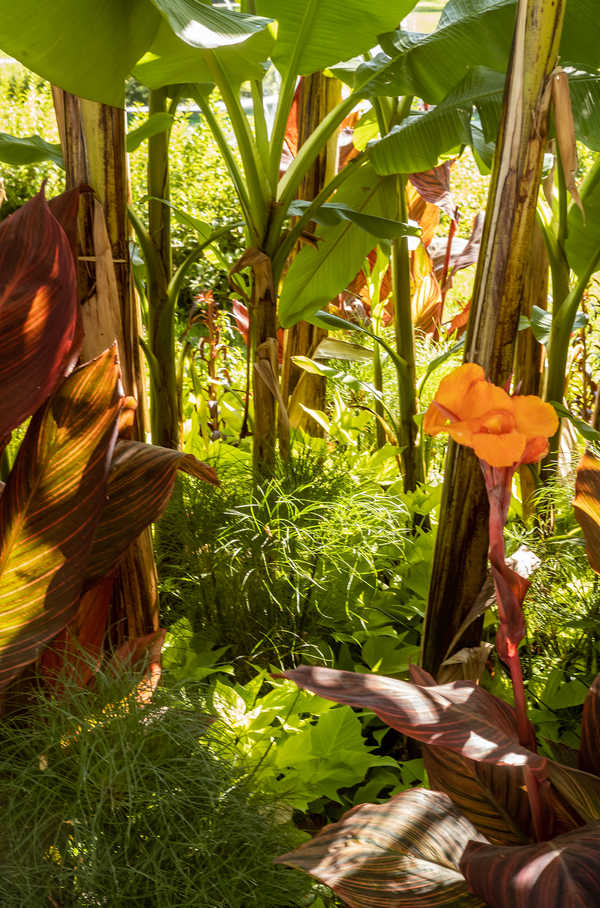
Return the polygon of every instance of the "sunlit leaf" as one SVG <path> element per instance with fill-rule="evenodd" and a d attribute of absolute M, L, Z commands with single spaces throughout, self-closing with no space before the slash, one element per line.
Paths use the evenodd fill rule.
<path fill-rule="evenodd" d="M 587 556 L 592 568 L 596 573 L 600 573 L 600 460 L 590 452 L 586 452 L 579 463 L 576 476 L 574 507 L 575 515 L 583 531 L 585 539 Z"/>
<path fill-rule="evenodd" d="M 107 478 L 122 400 L 119 390 L 120 371 L 114 346 L 95 360 L 76 370 L 32 418 L 0 501 L 0 686 L 4 686 L 37 656 L 43 645 L 57 634 L 72 618 L 78 606 L 87 560 L 105 499 Z"/>
<path fill-rule="evenodd" d="M 34 412 L 45 400 L 75 361 L 77 353 L 73 348 L 77 339 L 78 313 L 77 287 L 73 255 L 66 235 L 50 211 L 41 193 L 0 224 L 0 387 L 0 439 Z"/>
<path fill-rule="evenodd" d="M 598 903 L 598 893 L 600 889 L 600 823 L 594 823 L 547 841 L 525 846 L 509 848 L 488 845 L 475 842 L 468 844 L 460 865 L 471 889 L 479 894 L 491 908 L 528 908 L 534 904 L 548 908 L 591 908 Z"/>
<path fill-rule="evenodd" d="M 361 0 L 309 0 L 303 4 L 293 0 L 257 0 L 256 8 L 258 14 L 276 19 L 278 24 L 277 39 L 272 55 L 274 63 L 282 72 L 286 72 L 292 64 L 296 74 L 305 75 L 321 70 L 340 61 L 368 51 L 376 44 L 378 34 L 395 27 L 416 4 L 416 0 L 370 0 L 369 4 Z M 302 42 L 298 48 L 299 37 Z"/>
<path fill-rule="evenodd" d="M 329 886 L 352 908 L 416 908 L 421 905 L 436 906 L 479 906 L 484 904 L 470 893 L 458 868 L 463 853 L 469 841 L 485 842 L 474 827 L 454 809 L 446 795 L 421 789 L 406 790 L 381 805 L 365 804 L 354 808 L 337 823 L 329 825 L 311 840 L 278 860 L 310 874 Z"/>
<path fill-rule="evenodd" d="M 366 675 L 317 667 L 301 666 L 282 675 L 325 698 L 375 712 L 388 725 L 424 743 L 456 752 L 474 760 L 509 766 L 527 766 L 534 770 L 544 770 L 546 759 L 519 744 L 514 711 L 509 705 L 493 696 L 472 682 L 454 682 L 444 685 L 424 686 L 377 675 Z"/>

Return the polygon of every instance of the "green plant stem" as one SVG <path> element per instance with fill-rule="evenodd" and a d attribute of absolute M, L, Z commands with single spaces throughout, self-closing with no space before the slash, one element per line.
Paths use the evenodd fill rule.
<path fill-rule="evenodd" d="M 265 174 L 260 165 L 258 152 L 248 120 L 242 108 L 238 95 L 233 89 L 218 60 L 214 54 L 209 54 L 209 68 L 221 95 L 229 116 L 242 160 L 250 202 L 261 234 L 264 230 L 266 219 L 266 205 L 270 200 L 269 185 Z"/>
<path fill-rule="evenodd" d="M 410 269 L 407 237 L 398 237 L 393 240 L 391 261 L 395 335 L 397 355 L 406 363 L 406 368 L 397 372 L 400 415 L 399 419 L 400 431 L 399 445 L 403 448 L 401 453 L 404 475 L 404 491 L 413 491 L 419 483 L 423 481 L 422 460 L 417 454 L 415 445 L 417 429 L 414 418 L 417 412 L 416 373 L 410 285 Z M 405 189 L 405 177 L 399 176 L 396 180 L 397 204 L 397 219 L 405 221 L 407 217 Z"/>
<path fill-rule="evenodd" d="M 219 124 L 204 94 L 198 89 L 191 92 L 192 97 L 198 105 L 209 127 L 223 157 L 237 194 L 247 227 L 250 243 L 256 243 L 260 234 L 259 227 L 242 174 L 231 149 L 230 144 L 223 130 Z"/>
<path fill-rule="evenodd" d="M 148 281 L 148 313 L 149 343 L 153 353 L 158 373 L 158 378 L 151 370 L 151 426 L 153 443 L 166 447 L 177 449 L 179 445 L 179 429 L 175 358 L 175 345 L 173 313 L 168 291 L 172 268 L 170 208 L 160 200 L 169 200 L 169 148 L 170 130 L 150 137 L 148 144 L 148 240 L 155 252 L 147 263 Z M 166 88 L 150 91 L 149 115 L 167 112 L 168 93 Z M 173 113 L 176 108 L 176 102 L 170 106 Z"/>
<path fill-rule="evenodd" d="M 376 390 L 381 394 L 383 393 L 383 377 L 380 350 L 378 344 L 375 343 L 373 351 L 373 383 Z M 385 444 L 385 432 L 380 419 L 376 419 L 376 445 L 378 449 L 382 448 Z M 384 413 L 384 408 L 381 400 L 376 399 L 375 404 L 375 411 L 378 416 L 383 417 Z"/>

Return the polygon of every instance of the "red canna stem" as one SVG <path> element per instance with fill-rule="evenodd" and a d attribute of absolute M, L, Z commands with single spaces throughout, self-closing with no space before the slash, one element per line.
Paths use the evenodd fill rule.
<path fill-rule="evenodd" d="M 529 583 L 506 565 L 504 534 L 510 500 L 512 483 L 515 467 L 491 467 L 480 459 L 490 506 L 489 525 L 489 556 L 496 593 L 500 621 L 497 634 L 497 652 L 509 669 L 513 688 L 518 736 L 522 745 L 535 752 L 537 748 L 532 726 L 528 718 L 522 671 L 518 649 L 518 645 L 525 632 L 524 618 L 521 605 Z M 524 777 L 537 841 L 544 837 L 544 812 L 538 779 L 532 771 L 525 767 Z"/>

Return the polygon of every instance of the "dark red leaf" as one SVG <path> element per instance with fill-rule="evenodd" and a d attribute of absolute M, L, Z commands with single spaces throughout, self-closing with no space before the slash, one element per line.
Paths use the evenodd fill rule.
<path fill-rule="evenodd" d="M 528 797 L 524 787 L 522 770 L 516 767 L 498 766 L 488 763 L 478 763 L 448 750 L 422 745 L 423 757 L 430 787 L 446 793 L 460 812 L 491 842 L 497 844 L 524 844 L 534 839 L 531 812 Z"/>
<path fill-rule="evenodd" d="M 459 214 L 450 190 L 450 170 L 454 161 L 446 161 L 431 170 L 408 175 L 410 181 L 425 201 L 435 205 L 445 212 L 451 220 L 458 220 Z"/>
<path fill-rule="evenodd" d="M 588 692 L 584 705 L 582 722 L 581 741 L 579 753 L 579 768 L 587 772 L 600 776 L 600 674 L 598 674 Z"/>
<path fill-rule="evenodd" d="M 0 388 L 0 440 L 40 407 L 76 362 L 78 311 L 77 286 L 73 256 L 65 233 L 50 211 L 43 194 L 39 194 L 0 224 Z"/>
<path fill-rule="evenodd" d="M 474 842 L 468 843 L 460 865 L 471 889 L 483 898 L 491 908 L 581 908 L 596 908 L 600 903 L 600 823 L 593 823 L 545 842 L 519 847 L 500 847 Z"/>
<path fill-rule="evenodd" d="M 510 706 L 471 682 L 453 682 L 449 684 L 423 687 L 395 679 L 371 674 L 362 674 L 308 666 L 302 666 L 297 669 L 285 672 L 283 676 L 327 699 L 365 709 L 373 710 L 381 719 L 392 727 L 424 743 L 454 751 L 475 760 L 502 765 L 527 766 L 532 770 L 542 772 L 546 763 L 546 759 L 519 744 L 514 711 Z"/>
<path fill-rule="evenodd" d="M 49 647 L 42 653 L 40 663 L 43 673 L 51 684 L 61 684 L 66 680 L 73 681 L 80 686 L 86 685 L 94 675 L 94 670 L 100 663 L 103 644 L 106 635 L 113 588 L 113 576 L 105 578 L 86 592 L 81 598 L 76 614 L 72 620 L 51 643 Z"/>

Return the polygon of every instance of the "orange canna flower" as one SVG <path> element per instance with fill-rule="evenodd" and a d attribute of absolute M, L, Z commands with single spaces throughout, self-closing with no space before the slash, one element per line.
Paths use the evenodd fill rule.
<path fill-rule="evenodd" d="M 558 419 L 553 407 L 536 396 L 509 396 L 507 392 L 487 381 L 480 365 L 468 363 L 457 368 L 442 380 L 435 397 L 423 419 L 423 431 L 433 436 L 446 431 L 456 442 L 473 448 L 477 456 L 492 467 L 508 467 L 540 460 L 548 451 L 548 439 L 558 429 Z"/>

